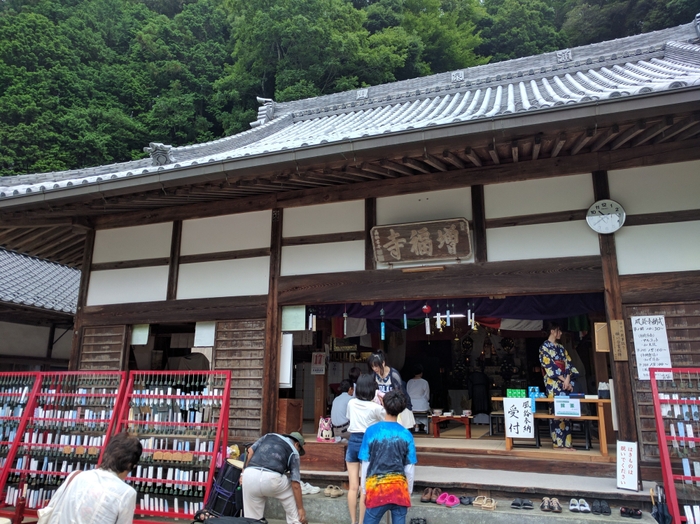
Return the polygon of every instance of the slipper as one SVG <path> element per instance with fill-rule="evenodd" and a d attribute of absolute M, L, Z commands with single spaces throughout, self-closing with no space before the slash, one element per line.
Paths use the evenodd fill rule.
<path fill-rule="evenodd" d="M 440 496 L 436 499 L 436 503 L 439 505 L 441 505 L 445 504 L 448 499 L 448 498 L 450 495 L 446 492 L 442 492 Z"/>
<path fill-rule="evenodd" d="M 578 499 L 574 498 L 573 497 L 570 501 L 569 507 L 569 511 L 578 513 L 580 511 Z"/>
<path fill-rule="evenodd" d="M 628 511 L 628 516 L 634 519 L 642 519 L 642 512 L 640 509 L 636 508 L 629 508 Z"/>
<path fill-rule="evenodd" d="M 562 507 L 559 502 L 557 498 L 551 498 L 550 500 L 550 504 L 552 512 L 557 513 L 561 513 L 562 511 Z"/>
<path fill-rule="evenodd" d="M 591 510 L 594 515 L 600 515 L 601 513 L 601 509 L 600 500 L 594 500 L 591 507 Z"/>
<path fill-rule="evenodd" d="M 522 502 L 522 509 L 529 510 L 530 510 L 534 509 L 532 501 L 528 499 L 524 499 Z"/>
<path fill-rule="evenodd" d="M 483 505 L 487 498 L 484 496 L 478 496 L 473 500 L 472 505 L 476 507 L 479 507 Z"/>
<path fill-rule="evenodd" d="M 620 507 L 620 516 L 623 517 L 630 517 L 629 510 L 627 507 Z"/>
<path fill-rule="evenodd" d="M 591 509 L 587 502 L 583 499 L 579 499 L 578 504 L 579 502 L 579 511 L 582 513 L 591 513 Z"/>
<path fill-rule="evenodd" d="M 512 502 L 511 504 L 511 508 L 516 509 L 522 509 L 522 500 L 519 498 L 515 498 Z"/>
<path fill-rule="evenodd" d="M 343 495 L 344 493 L 343 489 L 342 489 L 338 486 L 331 486 L 331 490 L 329 495 L 328 496 L 332 498 L 337 498 Z"/>
<path fill-rule="evenodd" d="M 481 509 L 486 510 L 493 511 L 496 509 L 497 503 L 494 499 L 490 498 L 487 498 L 481 507 Z"/>
<path fill-rule="evenodd" d="M 600 500 L 600 510 L 602 515 L 611 515 L 611 510 L 608 504 L 605 500 Z"/>
<path fill-rule="evenodd" d="M 552 511 L 551 501 L 549 497 L 544 497 L 540 506 L 541 511 L 545 512 L 549 512 Z"/>
<path fill-rule="evenodd" d="M 460 503 L 459 498 L 453 495 L 448 495 L 447 499 L 445 502 L 445 506 L 448 507 L 452 508 L 458 506 Z"/>
<path fill-rule="evenodd" d="M 438 498 L 441 496 L 442 492 L 441 488 L 434 488 L 432 492 L 431 499 L 429 500 L 433 503 L 436 503 Z"/>
<path fill-rule="evenodd" d="M 332 489 L 336 486 L 330 485 L 328 485 L 324 490 L 324 496 L 329 497 L 331 496 L 331 492 L 334 490 Z"/>
<path fill-rule="evenodd" d="M 429 487 L 426 487 L 420 499 L 421 504 L 422 503 L 427 503 L 431 502 L 432 493 L 433 489 Z"/>
<path fill-rule="evenodd" d="M 475 497 L 465 496 L 459 498 L 459 500 L 462 505 L 472 505 L 472 504 L 474 501 Z"/>

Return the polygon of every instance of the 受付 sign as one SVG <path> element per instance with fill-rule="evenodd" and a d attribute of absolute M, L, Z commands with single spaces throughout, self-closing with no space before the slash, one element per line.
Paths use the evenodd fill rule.
<path fill-rule="evenodd" d="M 534 423 L 532 409 L 532 404 L 530 398 L 503 398 L 506 437 L 513 438 L 534 438 Z"/>

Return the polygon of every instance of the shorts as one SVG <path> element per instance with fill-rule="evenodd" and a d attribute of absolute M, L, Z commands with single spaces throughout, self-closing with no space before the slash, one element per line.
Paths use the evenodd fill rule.
<path fill-rule="evenodd" d="M 346 462 L 355 463 L 359 463 L 360 461 L 358 456 L 360 451 L 361 446 L 364 435 L 364 433 L 351 433 L 348 440 L 348 444 L 345 458 Z"/>

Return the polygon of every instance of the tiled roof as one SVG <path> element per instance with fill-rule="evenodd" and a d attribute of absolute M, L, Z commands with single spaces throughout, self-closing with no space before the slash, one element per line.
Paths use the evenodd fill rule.
<path fill-rule="evenodd" d="M 134 176 L 144 175 L 196 165 L 280 152 L 432 127 L 510 117 L 517 114 L 569 107 L 685 88 L 700 87 L 700 48 L 696 24 L 690 23 L 683 26 L 601 43 L 368 88 L 282 104 L 266 101 L 251 129 L 239 134 L 208 143 L 170 149 L 174 163 L 154 167 L 149 159 L 73 171 L 0 178 L 0 200 Z"/>
<path fill-rule="evenodd" d="M 74 314 L 76 311 L 81 271 L 69 267 L 8 251 L 0 250 L 0 302 L 10 303 Z"/>

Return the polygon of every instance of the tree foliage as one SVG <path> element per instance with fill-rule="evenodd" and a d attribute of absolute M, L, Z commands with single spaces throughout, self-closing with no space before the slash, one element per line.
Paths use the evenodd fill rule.
<path fill-rule="evenodd" d="M 143 157 L 143 147 L 153 140 L 178 146 L 210 140 L 247 129 L 258 111 L 257 96 L 289 101 L 463 68 L 637 33 L 689 22 L 700 8 L 695 0 L 65 0 L 3 0 L 0 11 L 0 176 L 86 167 Z"/>

